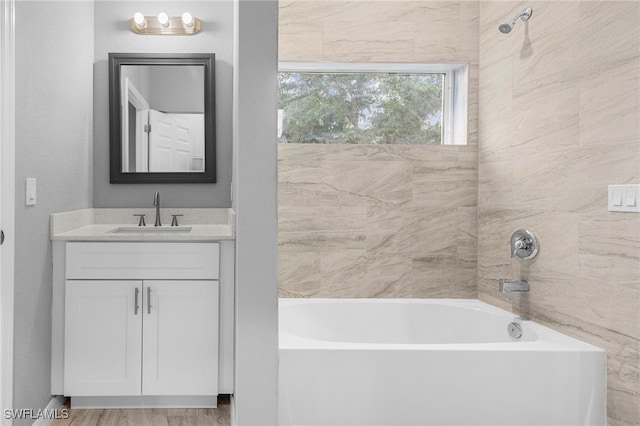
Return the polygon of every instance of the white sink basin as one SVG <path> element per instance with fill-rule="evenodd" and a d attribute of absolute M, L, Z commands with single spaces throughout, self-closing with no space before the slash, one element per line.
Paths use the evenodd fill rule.
<path fill-rule="evenodd" d="M 146 234 L 161 233 L 189 233 L 193 229 L 189 226 L 180 226 L 174 227 L 168 226 L 164 227 L 146 226 L 148 227 L 134 226 L 127 226 L 123 227 L 118 227 L 106 232 L 113 233 L 142 233 Z"/>

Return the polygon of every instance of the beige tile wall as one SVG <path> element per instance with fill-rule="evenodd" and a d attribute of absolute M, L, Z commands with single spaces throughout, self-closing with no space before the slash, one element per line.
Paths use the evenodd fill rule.
<path fill-rule="evenodd" d="M 478 290 L 480 299 L 514 310 L 561 331 L 597 345 L 608 352 L 608 412 L 610 425 L 640 425 L 640 215 L 607 212 L 607 184 L 640 183 L 640 2 L 611 2 L 574 1 L 565 2 L 480 2 L 480 106 L 478 216 Z M 539 235 L 541 247 L 538 257 L 527 265 L 510 259 L 508 244 L 511 232 L 519 228 L 529 228 Z M 528 295 L 506 297 L 497 291 L 500 278 L 527 278 L 532 286 Z M 528 6 L 533 7 L 533 16 L 527 25 L 519 23 L 510 35 L 497 32 L 497 24 Z"/>
<path fill-rule="evenodd" d="M 278 161 L 279 251 L 279 284 L 281 297 L 477 297 L 476 270 L 478 7 L 477 2 L 319 1 L 280 1 L 279 61 L 344 62 L 470 63 L 469 146 L 365 146 L 280 144 Z"/>

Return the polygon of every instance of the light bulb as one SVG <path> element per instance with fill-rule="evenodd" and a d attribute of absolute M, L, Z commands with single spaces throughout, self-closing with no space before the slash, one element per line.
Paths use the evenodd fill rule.
<path fill-rule="evenodd" d="M 135 24 L 137 28 L 142 29 L 146 27 L 146 21 L 145 17 L 142 13 L 138 12 L 137 11 L 134 15 L 133 19 Z"/>
<path fill-rule="evenodd" d="M 186 28 L 192 28 L 194 24 L 193 16 L 188 12 L 184 12 L 182 15 L 182 19 L 183 23 Z"/>
<path fill-rule="evenodd" d="M 169 17 L 165 12 L 161 12 L 157 15 L 157 19 L 161 26 L 166 28 L 167 27 L 169 26 Z"/>

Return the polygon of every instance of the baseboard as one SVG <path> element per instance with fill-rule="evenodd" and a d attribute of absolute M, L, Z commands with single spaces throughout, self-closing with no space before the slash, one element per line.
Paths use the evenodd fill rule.
<path fill-rule="evenodd" d="M 217 408 L 217 396 L 150 396 L 77 396 L 71 397 L 70 403 L 71 409 L 123 409 L 146 408 Z"/>
<path fill-rule="evenodd" d="M 47 413 L 52 413 L 58 410 L 65 404 L 66 398 L 63 396 L 58 395 L 53 397 L 42 412 Z M 33 426 L 48 426 L 52 422 L 53 418 L 48 418 L 40 417 L 33 424 Z M 45 416 L 49 417 L 49 415 Z"/>

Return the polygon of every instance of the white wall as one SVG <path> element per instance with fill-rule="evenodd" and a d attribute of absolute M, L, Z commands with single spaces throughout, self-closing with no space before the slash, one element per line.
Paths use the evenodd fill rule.
<path fill-rule="evenodd" d="M 235 418 L 238 425 L 277 425 L 277 373 L 278 351 L 277 318 L 277 213 L 276 209 L 277 149 L 276 130 L 277 88 L 277 0 L 251 1 L 235 0 L 234 94 L 234 196 L 233 205 L 237 213 L 236 256 L 236 361 L 235 384 Z"/>
<path fill-rule="evenodd" d="M 52 278 L 51 245 L 49 238 L 49 213 L 90 207 L 92 196 L 92 114 L 93 2 L 17 1 L 16 6 L 16 142 L 15 289 L 14 408 L 44 408 L 50 399 L 51 311 Z M 25 180 L 28 176 L 37 178 L 37 206 L 25 206 Z M 30 420 L 16 422 L 16 424 L 32 424 Z"/>

